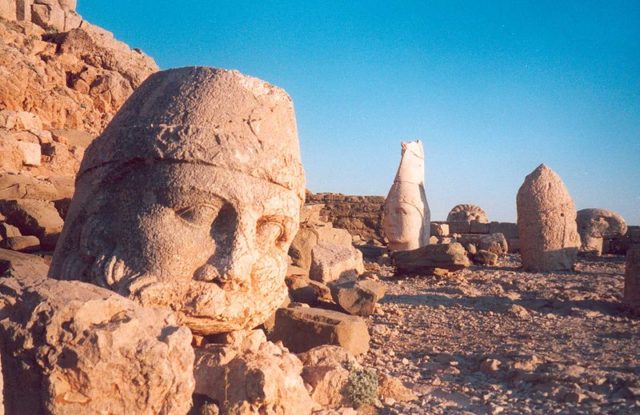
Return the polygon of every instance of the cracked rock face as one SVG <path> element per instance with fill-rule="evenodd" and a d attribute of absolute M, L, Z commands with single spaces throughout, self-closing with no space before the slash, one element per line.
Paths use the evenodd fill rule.
<path fill-rule="evenodd" d="M 49 276 L 60 279 L 78 279 L 103 286 L 148 305 L 170 306 L 194 333 L 209 334 L 252 328 L 264 322 L 283 301 L 287 294 L 284 280 L 289 246 L 298 229 L 299 210 L 304 199 L 304 175 L 300 160 L 296 124 L 291 100 L 283 90 L 237 72 L 201 67 L 190 67 L 155 73 L 131 96 L 104 132 L 86 151 L 77 180 L 76 189 L 52 263 Z"/>
<path fill-rule="evenodd" d="M 140 414 L 179 414 L 188 412 L 194 387 L 193 368 L 194 354 L 191 344 L 192 335 L 187 328 L 178 326 L 174 315 L 169 310 L 142 307 L 132 301 L 103 288 L 76 281 L 58 281 L 39 276 L 22 275 L 18 278 L 0 278 L 0 349 L 2 353 L 2 376 L 5 380 L 3 392 L 6 414 L 77 414 L 81 413 Z"/>
<path fill-rule="evenodd" d="M 525 270 L 535 272 L 571 270 L 576 260 L 580 239 L 577 231 L 576 218 L 577 213 L 573 201 L 562 180 L 554 171 L 542 164 L 527 176 L 517 195 L 517 204 L 518 224 L 522 264 Z"/>
<path fill-rule="evenodd" d="M 412 250 L 428 244 L 430 233 L 430 212 L 424 187 L 424 150 L 421 142 L 418 140 L 414 142 L 402 143 L 402 152 L 401 161 L 393 184 L 384 203 L 382 222 L 383 232 L 388 241 L 388 246 L 391 251 Z"/>

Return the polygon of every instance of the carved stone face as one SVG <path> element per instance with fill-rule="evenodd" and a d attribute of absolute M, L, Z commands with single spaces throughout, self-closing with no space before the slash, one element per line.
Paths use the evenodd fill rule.
<path fill-rule="evenodd" d="M 414 142 L 402 143 L 402 158 L 394 182 L 385 201 L 382 220 L 383 231 L 388 243 L 388 248 L 393 251 L 416 249 L 428 244 L 430 229 L 430 213 L 424 188 L 424 153 L 422 144 L 419 140 Z"/>
<path fill-rule="evenodd" d="M 168 108 L 160 117 L 174 117 L 174 123 L 138 122 L 149 114 L 130 116 L 140 105 L 123 108 L 126 122 L 116 119 L 103 135 L 87 150 L 65 226 L 52 263 L 50 277 L 62 279 L 79 279 L 112 289 L 145 305 L 167 306 L 176 311 L 181 321 L 196 333 L 209 334 L 252 328 L 264 322 L 284 300 L 287 294 L 284 278 L 288 262 L 288 248 L 297 231 L 304 184 L 291 102 L 284 92 L 233 72 L 201 68 L 186 68 L 154 75 L 155 88 L 142 86 L 131 99 L 142 93 L 144 104 L 168 91 L 162 102 L 173 100 L 192 104 L 182 112 Z M 174 126 L 188 116 L 217 118 L 211 123 L 197 122 Z M 158 108 L 148 104 L 148 112 Z M 192 84 L 200 87 L 188 91 Z"/>
<path fill-rule="evenodd" d="M 92 244 L 86 248 L 96 247 L 98 252 L 86 252 L 96 259 L 90 271 L 93 282 L 138 299 L 145 305 L 166 305 L 179 312 L 184 322 L 195 331 L 207 332 L 213 320 L 219 329 L 228 325 L 230 330 L 251 315 L 247 323 L 262 319 L 261 310 L 270 310 L 282 303 L 286 294 L 281 280 L 287 266 L 287 249 L 296 232 L 300 201 L 295 193 L 275 184 L 239 173 L 214 167 L 160 162 L 156 164 L 139 166 L 109 185 L 89 209 L 96 212 L 82 231 L 93 236 Z"/>

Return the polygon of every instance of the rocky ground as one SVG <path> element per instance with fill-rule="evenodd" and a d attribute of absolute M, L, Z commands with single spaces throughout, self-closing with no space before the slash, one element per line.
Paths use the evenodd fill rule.
<path fill-rule="evenodd" d="M 623 414 L 640 413 L 640 320 L 619 307 L 624 281 L 624 257 L 609 256 L 591 260 L 580 260 L 574 273 L 527 273 L 520 270 L 519 255 L 507 255 L 494 267 L 472 267 L 445 277 L 425 276 L 395 278 L 391 269 L 368 263 L 368 268 L 378 271 L 389 288 L 376 314 L 370 317 L 372 346 L 365 358 L 365 363 L 401 379 L 419 395 L 419 399 L 409 403 L 384 402 L 383 414 L 511 414 L 594 413 Z"/>

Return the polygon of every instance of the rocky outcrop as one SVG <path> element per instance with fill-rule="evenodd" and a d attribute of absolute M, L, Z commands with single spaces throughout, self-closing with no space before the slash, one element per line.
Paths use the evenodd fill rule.
<path fill-rule="evenodd" d="M 517 194 L 517 207 L 520 248 L 522 263 L 525 270 L 533 272 L 571 270 L 575 262 L 580 241 L 577 231 L 576 218 L 576 210 L 572 199 L 560 177 L 548 167 L 542 164 L 526 177 Z"/>
<path fill-rule="evenodd" d="M 42 120 L 44 130 L 59 129 L 69 129 L 82 130 L 95 135 L 101 131 L 136 87 L 158 68 L 153 60 L 138 50 L 130 48 L 125 44 L 114 39 L 112 34 L 81 19 L 74 11 L 74 2 L 47 0 L 22 0 L 17 2 L 21 9 L 15 13 L 0 6 L 0 14 L 5 20 L 0 19 L 0 74 L 0 110 L 27 111 L 36 115 Z"/>
<path fill-rule="evenodd" d="M 102 288 L 79 282 L 56 281 L 51 279 L 21 276 L 20 278 L 0 278 L 0 349 L 2 353 L 2 370 L 4 379 L 11 379 L 4 387 L 5 410 L 10 414 L 134 413 L 141 414 L 183 414 L 188 411 L 194 386 L 193 375 L 193 353 L 190 330 L 179 326 L 171 311 L 155 308 L 144 308 L 125 298 Z"/>

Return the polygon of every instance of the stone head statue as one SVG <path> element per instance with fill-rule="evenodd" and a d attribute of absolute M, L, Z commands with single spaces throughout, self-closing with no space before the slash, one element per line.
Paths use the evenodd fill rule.
<path fill-rule="evenodd" d="M 424 188 L 424 149 L 419 139 L 414 142 L 402 142 L 401 161 L 393 184 L 385 201 L 382 221 L 383 231 L 388 242 L 388 246 L 392 251 L 416 249 L 428 244 L 430 229 L 430 213 Z"/>
<path fill-rule="evenodd" d="M 285 275 L 288 248 L 297 231 L 299 212 L 304 199 L 304 175 L 300 159 L 295 117 L 291 100 L 283 90 L 238 72 L 201 67 L 190 67 L 159 72 L 151 76 L 135 91 L 102 134 L 86 151 L 76 182 L 76 189 L 60 240 L 57 245 L 49 276 L 60 279 L 77 279 L 103 286 L 148 305 L 169 306 L 195 333 L 210 334 L 254 327 L 267 319 L 286 297 Z"/>

